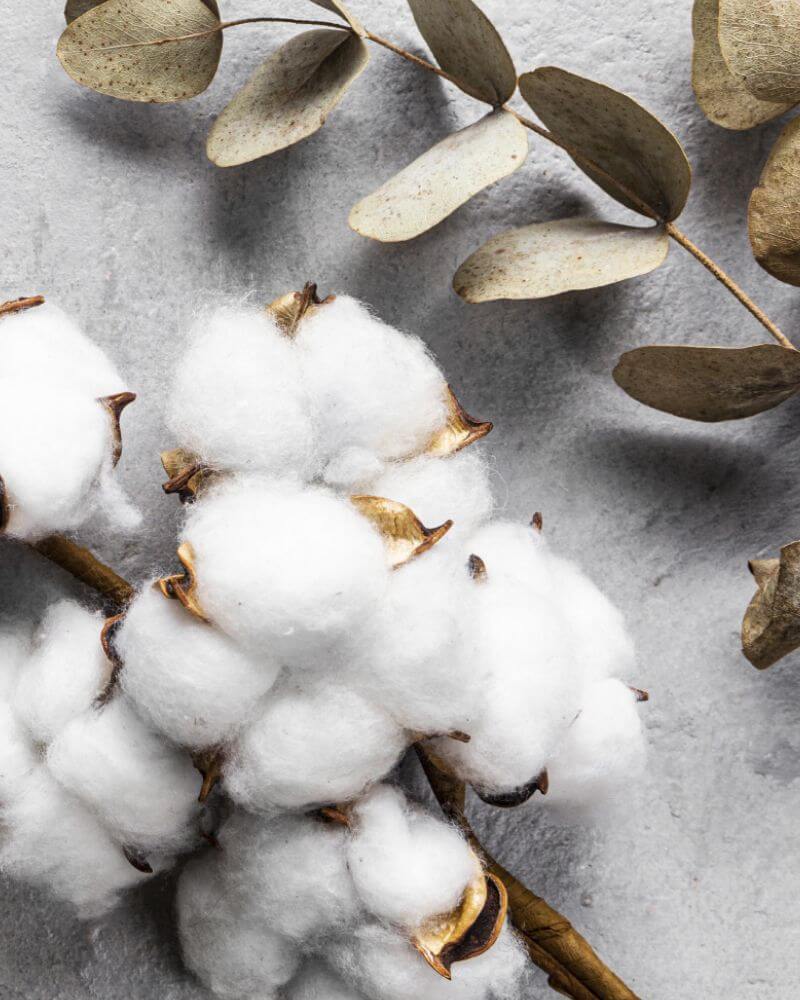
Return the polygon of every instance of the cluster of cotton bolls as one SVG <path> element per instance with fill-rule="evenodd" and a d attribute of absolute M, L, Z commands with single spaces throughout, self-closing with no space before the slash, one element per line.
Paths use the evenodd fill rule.
<path fill-rule="evenodd" d="M 169 867 L 175 853 L 194 844 L 198 838 L 196 777 L 190 762 L 144 726 L 126 699 L 116 698 L 102 705 L 112 670 L 98 640 L 103 617 L 67 600 L 52 606 L 34 636 L 20 629 L 0 633 L 0 870 L 12 876 L 49 887 L 57 896 L 75 905 L 83 917 L 95 917 L 113 905 L 120 891 L 143 881 L 148 873 Z"/>
<path fill-rule="evenodd" d="M 0 377 L 0 531 L 28 540 L 79 527 L 96 511 L 126 529 L 138 523 L 139 517 L 122 492 L 112 473 L 120 452 L 119 413 L 134 397 L 106 356 L 80 330 L 61 310 L 48 305 L 17 311 L 0 317 L 0 339 L 3 355 Z"/>
<path fill-rule="evenodd" d="M 524 951 L 507 928 L 500 931 L 497 942 L 484 954 L 453 966 L 450 983 L 430 968 L 413 944 L 428 922 L 457 908 L 469 886 L 483 879 L 480 863 L 458 831 L 408 802 L 397 789 L 380 784 L 349 809 L 344 826 L 327 823 L 317 816 L 286 815 L 268 820 L 241 812 L 234 815 L 220 833 L 220 851 L 212 851 L 192 862 L 181 875 L 178 896 L 179 929 L 186 963 L 220 996 L 228 998 L 281 996 L 289 1000 L 304 998 L 367 997 L 377 1000 L 450 997 L 468 1000 L 515 995 L 525 963 Z"/>

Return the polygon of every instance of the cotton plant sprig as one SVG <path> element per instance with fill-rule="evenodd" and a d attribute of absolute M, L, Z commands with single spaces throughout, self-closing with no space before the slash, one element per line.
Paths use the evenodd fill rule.
<path fill-rule="evenodd" d="M 631 666 L 630 644 L 618 613 L 583 574 L 548 550 L 538 514 L 528 528 L 488 520 L 492 507 L 485 463 L 466 449 L 492 429 L 467 415 L 421 342 L 384 325 L 351 299 L 319 299 L 311 287 L 276 300 L 268 311 L 227 307 L 201 319 L 176 375 L 167 422 L 181 447 L 164 454 L 167 484 L 187 505 L 178 557 L 184 569 L 136 589 L 58 533 L 29 543 L 97 590 L 113 615 L 100 631 L 97 616 L 73 605 L 55 606 L 32 648 L 23 635 L 0 644 L 0 711 L 7 720 L 0 788 L 5 823 L 16 835 L 2 845 L 2 868 L 46 885 L 91 915 L 108 909 L 122 890 L 162 869 L 203 839 L 243 848 L 248 865 L 220 862 L 212 852 L 188 869 L 179 903 L 186 962 L 221 996 L 298 996 L 321 979 L 352 998 L 403 1000 L 412 995 L 450 996 L 445 979 L 466 1000 L 513 993 L 520 966 L 514 939 L 503 930 L 507 886 L 528 953 L 569 996 L 634 997 L 562 918 L 483 857 L 478 842 L 456 846 L 449 831 L 377 786 L 407 746 L 417 743 L 446 786 L 467 779 L 485 800 L 509 807 L 539 792 L 562 802 L 591 800 L 636 777 L 642 745 L 636 704 L 645 696 L 613 677 Z M 203 774 L 201 800 L 219 784 L 239 811 L 220 831 L 204 822 L 190 759 Z M 294 845 L 330 862 L 331 884 L 316 893 L 312 864 L 286 864 Z M 28 332 L 24 348 L 35 355 L 66 322 L 58 312 L 41 311 L 48 322 Z M 313 935 L 304 921 L 321 921 L 328 905 L 354 915 L 350 934 L 336 918 Z M 329 966 L 299 965 L 302 952 L 315 951 Z M 408 879 L 410 857 L 421 882 L 414 889 Z M 61 684 L 60 664 L 71 662 L 69 684 Z M 325 833 L 320 822 L 346 828 L 347 834 Z"/>
<path fill-rule="evenodd" d="M 215 0 L 85 0 L 67 5 L 68 26 L 59 43 L 58 56 L 73 79 L 103 94 L 134 101 L 171 102 L 195 96 L 213 81 L 222 53 L 222 32 L 242 25 L 292 22 L 311 27 L 272 53 L 220 115 L 208 136 L 207 151 L 213 163 L 230 168 L 295 144 L 318 130 L 368 64 L 370 42 L 448 81 L 490 109 L 482 119 L 440 142 L 352 209 L 349 222 L 358 233 L 383 242 L 405 241 L 431 229 L 477 193 L 519 169 L 527 155 L 526 129 L 559 147 L 612 198 L 655 223 L 645 228 L 577 218 L 544 221 L 497 235 L 460 265 L 453 282 L 456 292 L 469 302 L 535 298 L 613 283 L 648 273 L 665 261 L 670 238 L 691 254 L 750 312 L 778 343 L 742 349 L 683 346 L 649 346 L 623 354 L 613 376 L 626 393 L 649 406 L 689 419 L 715 421 L 749 416 L 776 405 L 800 390 L 800 363 L 792 343 L 740 287 L 675 225 L 690 192 L 691 169 L 679 141 L 667 127 L 630 97 L 602 84 L 555 67 L 542 67 L 519 76 L 497 29 L 471 0 L 408 0 L 412 14 L 438 65 L 370 32 L 339 0 L 309 0 L 340 19 L 336 21 L 265 16 L 222 21 Z M 545 127 L 508 105 L 517 90 Z M 779 184 L 788 183 L 785 164 L 777 162 L 769 170 Z M 775 211 L 782 228 L 792 216 L 783 198 Z M 705 0 L 698 7 L 701 26 L 713 15 Z M 757 0 L 723 0 L 723 4 L 757 8 Z M 722 61 L 713 53 L 715 75 Z"/>

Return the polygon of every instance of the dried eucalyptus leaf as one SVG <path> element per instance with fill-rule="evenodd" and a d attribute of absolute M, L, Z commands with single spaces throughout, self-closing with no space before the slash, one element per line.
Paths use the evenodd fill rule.
<path fill-rule="evenodd" d="M 359 36 L 364 37 L 366 32 L 363 26 L 339 0 L 311 0 L 311 2 L 319 6 L 336 14 L 346 21 L 350 26 Z"/>
<path fill-rule="evenodd" d="M 106 0 L 67 0 L 64 12 L 65 19 L 68 24 L 89 10 L 101 5 Z"/>
<path fill-rule="evenodd" d="M 577 165 L 606 192 L 627 207 L 644 214 L 643 205 L 649 207 L 658 218 L 669 221 L 679 216 L 687 200 L 691 182 L 691 168 L 679 141 L 659 120 L 630 97 L 607 86 L 554 67 L 543 67 L 520 77 L 520 90 L 525 100 L 553 133 L 578 153 L 574 158 Z M 584 161 L 590 161 L 610 176 L 605 176 Z M 619 189 L 614 181 L 620 182 L 635 199 Z"/>
<path fill-rule="evenodd" d="M 782 547 L 779 559 L 761 560 L 752 561 L 749 565 L 757 584 L 757 590 L 744 616 L 742 628 L 742 648 L 747 659 L 759 669 L 765 669 L 800 647 L 800 540 Z"/>
<path fill-rule="evenodd" d="M 631 227 L 580 218 L 538 223 L 497 235 L 469 257 L 459 268 L 453 280 L 454 291 L 468 302 L 477 303 L 501 299 L 537 299 L 577 289 L 587 289 L 615 283 L 650 272 L 662 264 L 668 252 L 669 240 L 662 226 Z"/>
<path fill-rule="evenodd" d="M 207 155 L 217 166 L 228 167 L 246 163 L 292 145 L 311 135 L 321 128 L 330 112 L 339 104 L 348 88 L 366 67 L 369 57 L 365 43 L 355 34 L 334 29 L 316 29 L 298 35 L 270 55 L 217 118 L 207 139 Z"/>
<path fill-rule="evenodd" d="M 470 0 L 408 0 L 415 22 L 441 68 L 453 78 L 464 92 L 494 106 L 503 105 L 514 93 L 517 85 L 516 72 L 510 56 L 499 34 L 487 16 Z"/>
<path fill-rule="evenodd" d="M 384 242 L 396 242 L 411 239 L 432 228 L 483 189 L 516 171 L 527 157 L 528 143 L 526 131 L 513 115 L 503 110 L 497 110 L 470 126 L 448 137 L 433 147 L 352 209 L 349 219 L 350 226 L 359 234 Z"/>
<path fill-rule="evenodd" d="M 767 344 L 744 348 L 673 346 L 648 346 L 628 352 L 621 357 L 613 373 L 616 383 L 629 395 L 648 406 L 689 419 L 710 422 L 744 418 L 772 408 L 794 395 L 800 388 L 800 352 L 775 345 Z"/>
<path fill-rule="evenodd" d="M 748 209 L 748 223 L 751 246 L 756 259 L 763 268 L 779 280 L 794 285 L 800 285 L 800 174 L 797 169 L 800 158 L 800 118 L 795 118 L 787 124 L 779 136 L 764 167 L 757 186 L 752 193 Z"/>
<path fill-rule="evenodd" d="M 743 80 L 731 71 L 721 52 L 719 37 L 719 0 L 695 0 L 692 21 L 694 41 L 692 64 L 692 84 L 698 102 L 705 115 L 714 123 L 730 130 L 745 130 L 779 116 L 791 107 L 792 103 L 778 103 L 761 100 L 749 92 Z"/>
<path fill-rule="evenodd" d="M 742 79 L 746 87 L 754 96 L 767 101 L 787 101 L 793 104 L 800 100 L 800 4 L 795 0 L 719 0 L 719 41 L 722 54 L 732 73 Z"/>
<path fill-rule="evenodd" d="M 202 0 L 107 0 L 68 25 L 58 43 L 57 54 L 65 70 L 75 81 L 100 93 L 126 100 L 157 103 L 169 103 L 193 97 L 207 88 L 216 73 L 223 45 L 219 19 Z"/>

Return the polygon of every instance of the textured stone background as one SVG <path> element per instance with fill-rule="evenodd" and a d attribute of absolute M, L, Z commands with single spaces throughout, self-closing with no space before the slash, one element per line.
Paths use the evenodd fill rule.
<path fill-rule="evenodd" d="M 699 426 L 647 410 L 622 395 L 609 376 L 617 356 L 630 346 L 667 341 L 743 345 L 764 339 L 756 323 L 677 247 L 657 274 L 610 288 L 533 303 L 466 306 L 449 291 L 456 264 L 490 235 L 510 225 L 586 212 L 624 221 L 626 213 L 589 184 L 564 157 L 535 140 L 527 167 L 415 243 L 386 248 L 358 238 L 345 225 L 349 206 L 435 140 L 478 116 L 477 107 L 447 86 L 382 51 L 328 127 L 309 142 L 265 161 L 223 173 L 206 162 L 201 143 L 215 113 L 284 32 L 243 27 L 228 34 L 219 80 L 199 100 L 171 108 L 125 105 L 78 88 L 61 71 L 53 51 L 62 25 L 60 0 L 6 5 L 0 82 L 2 135 L 0 166 L 0 293 L 44 292 L 76 313 L 126 370 L 140 401 L 125 416 L 124 479 L 150 514 L 147 538 L 100 540 L 103 554 L 137 578 L 162 563 L 172 546 L 175 509 L 159 490 L 162 387 L 196 304 L 219 292 L 253 293 L 258 302 L 309 280 L 369 299 L 385 318 L 426 338 L 471 412 L 493 420 L 498 490 L 508 515 L 523 517 L 540 508 L 553 543 L 579 560 L 625 609 L 641 653 L 635 682 L 652 692 L 645 710 L 652 752 L 649 779 L 633 793 L 629 812 L 602 828 L 563 827 L 548 819 L 539 801 L 515 813 L 482 813 L 478 824 L 501 857 L 569 916 L 642 997 L 663 1000 L 693 997 L 790 998 L 800 993 L 796 945 L 800 882 L 797 863 L 799 674 L 791 661 L 759 675 L 738 652 L 738 624 L 752 590 L 745 559 L 798 536 L 796 402 L 737 425 Z M 690 92 L 690 2 L 639 0 L 590 4 L 577 0 L 485 0 L 521 70 L 553 62 L 628 90 L 671 125 L 685 144 L 697 177 L 683 226 L 746 286 L 791 335 L 798 319 L 797 293 L 760 272 L 749 254 L 744 219 L 746 200 L 780 125 L 730 135 L 705 121 Z M 171 925 L 171 884 L 153 884 L 97 927 L 79 927 L 66 910 L 27 888 L 4 884 L 0 921 L 0 999 L 187 1000 L 204 994 L 181 970 Z M 70 584 L 30 555 L 7 544 L 0 549 L 0 607 L 34 614 Z M 352 1 L 373 30 L 414 46 L 419 42 L 402 0 Z M 271 4 L 223 2 L 228 17 L 270 12 Z"/>

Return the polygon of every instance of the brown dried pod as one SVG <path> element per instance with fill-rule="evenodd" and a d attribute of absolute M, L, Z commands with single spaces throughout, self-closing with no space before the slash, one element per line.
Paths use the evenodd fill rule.
<path fill-rule="evenodd" d="M 205 803 L 216 785 L 221 778 L 224 761 L 224 755 L 222 749 L 217 746 L 192 753 L 192 761 L 194 766 L 200 773 L 203 779 L 200 792 L 198 798 L 198 802 Z"/>
<path fill-rule="evenodd" d="M 445 390 L 448 413 L 447 421 L 444 427 L 437 431 L 424 450 L 425 454 L 434 457 L 446 457 L 459 451 L 489 434 L 493 428 L 493 423 L 479 421 L 467 414 L 456 397 L 451 387 L 447 385 Z"/>
<path fill-rule="evenodd" d="M 426 528 L 409 507 L 387 498 L 364 495 L 355 495 L 350 498 L 352 504 L 373 523 L 383 537 L 392 567 L 397 568 L 431 548 L 452 528 L 452 519 L 433 529 Z"/>
<path fill-rule="evenodd" d="M 484 792 L 477 788 L 474 789 L 479 798 L 486 804 L 500 808 L 514 808 L 527 802 L 537 791 L 546 796 L 549 789 L 549 778 L 546 767 L 531 781 L 509 792 L 493 794 Z"/>
<path fill-rule="evenodd" d="M 471 577 L 478 582 L 484 582 L 488 577 L 486 565 L 483 559 L 479 556 L 475 554 L 470 554 L 467 565 Z"/>
<path fill-rule="evenodd" d="M 131 866 L 143 874 L 153 874 L 153 868 L 143 853 L 136 848 L 127 845 L 122 848 L 124 856 Z"/>
<path fill-rule="evenodd" d="M 765 669 L 800 647 L 800 540 L 782 547 L 779 559 L 753 560 L 748 564 L 757 584 L 757 590 L 748 607 L 742 625 L 742 648 L 747 659 L 759 669 Z"/>
<path fill-rule="evenodd" d="M 184 568 L 184 572 L 160 579 L 155 583 L 166 598 L 178 600 L 192 615 L 202 621 L 208 623 L 209 621 L 202 608 L 197 597 L 197 583 L 194 565 L 194 550 L 189 542 L 182 542 L 177 551 L 177 556 Z"/>
<path fill-rule="evenodd" d="M 160 456 L 162 465 L 169 478 L 161 487 L 167 495 L 177 493 L 182 503 L 190 503 L 196 498 L 200 490 L 214 474 L 213 470 L 188 451 L 179 448 L 162 452 Z"/>
<path fill-rule="evenodd" d="M 100 639 L 103 651 L 109 664 L 109 668 L 104 685 L 94 702 L 95 707 L 101 707 L 109 702 L 116 688 L 123 663 L 115 647 L 114 640 L 116 634 L 126 615 L 126 612 L 122 612 L 106 619 L 100 634 Z"/>
<path fill-rule="evenodd" d="M 120 418 L 124 409 L 137 398 L 135 393 L 129 392 L 122 392 L 110 396 L 98 398 L 98 402 L 108 411 L 112 422 L 112 461 L 114 466 L 118 465 L 122 452 L 122 440 L 120 422 Z"/>
<path fill-rule="evenodd" d="M 307 282 L 302 291 L 293 291 L 279 297 L 272 301 L 267 307 L 267 311 L 273 315 L 279 327 L 286 336 L 293 338 L 302 319 L 314 313 L 319 307 L 334 301 L 335 295 L 330 295 L 323 299 L 318 298 L 316 283 Z"/>
<path fill-rule="evenodd" d="M 484 873 L 482 866 L 476 856 L 477 875 L 467 888 L 458 907 L 450 913 L 434 918 L 415 934 L 412 939 L 414 946 L 436 972 L 446 979 L 451 979 L 451 969 L 453 964 L 474 958 L 486 952 L 497 940 L 505 921 L 508 902 L 505 888 L 500 880 L 490 873 Z"/>

